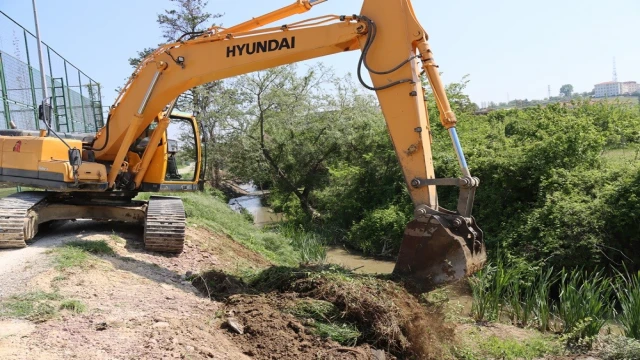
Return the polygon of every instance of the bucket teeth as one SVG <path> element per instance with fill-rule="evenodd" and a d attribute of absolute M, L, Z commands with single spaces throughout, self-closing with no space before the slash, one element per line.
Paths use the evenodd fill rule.
<path fill-rule="evenodd" d="M 428 215 L 412 221 L 406 227 L 397 262 L 394 269 L 394 273 L 411 279 L 417 284 L 428 287 L 455 281 L 471 275 L 482 268 L 487 259 L 481 230 L 477 227 L 473 218 L 464 218 L 455 215 L 443 214 L 441 215 Z"/>

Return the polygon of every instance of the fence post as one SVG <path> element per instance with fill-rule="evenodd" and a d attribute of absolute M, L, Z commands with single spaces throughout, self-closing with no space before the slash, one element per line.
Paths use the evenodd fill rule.
<path fill-rule="evenodd" d="M 72 101 L 71 100 L 72 98 L 70 93 L 69 82 L 67 67 L 67 62 L 68 61 L 64 60 L 65 82 L 66 80 L 66 89 L 68 101 L 68 107 L 69 111 L 68 112 L 70 119 L 72 128 L 72 132 L 75 132 L 74 116 L 73 111 Z M 63 91 L 64 93 L 64 88 Z"/>
<path fill-rule="evenodd" d="M 34 118 L 35 126 L 36 130 L 39 130 L 38 110 L 38 106 L 36 98 L 35 86 L 33 74 L 33 69 L 30 62 L 30 56 L 28 46 L 28 41 L 27 34 L 25 29 L 23 29 L 23 33 L 25 42 L 25 46 L 29 75 L 31 92 L 32 102 L 34 113 Z"/>
<path fill-rule="evenodd" d="M 57 106 L 55 103 L 55 81 L 53 75 L 51 60 L 50 52 L 50 48 L 48 45 L 44 45 L 47 47 L 47 54 L 50 74 L 51 86 L 51 95 L 50 93 L 51 99 L 52 99 L 51 104 L 54 110 L 55 123 L 55 127 L 56 131 L 60 131 L 59 119 L 58 115 Z"/>
<path fill-rule="evenodd" d="M 105 126 L 104 119 L 105 119 L 102 106 L 101 87 L 100 83 L 97 83 L 98 89 L 98 95 L 99 107 L 101 123 L 100 124 L 100 128 Z M 96 130 L 97 132 L 99 128 L 96 128 Z"/>
<path fill-rule="evenodd" d="M 3 104 L 4 108 L 6 124 L 6 129 L 10 129 L 11 127 L 10 110 L 8 102 L 8 96 L 4 72 L 4 67 L 2 57 L 2 52 L 0 52 L 0 87 L 2 91 Z"/>
<path fill-rule="evenodd" d="M 82 114 L 83 118 L 84 130 L 86 133 L 87 123 L 85 113 L 84 100 L 82 90 L 82 84 L 80 71 L 78 69 L 79 93 L 80 93 L 81 105 Z"/>

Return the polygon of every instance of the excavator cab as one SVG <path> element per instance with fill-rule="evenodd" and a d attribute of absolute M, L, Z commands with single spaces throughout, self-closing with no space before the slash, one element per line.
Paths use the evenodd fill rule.
<path fill-rule="evenodd" d="M 194 191 L 198 190 L 198 182 L 200 177 L 201 157 L 201 148 L 199 131 L 196 119 L 191 114 L 180 112 L 174 110 L 170 117 L 170 123 L 165 133 L 166 145 L 166 168 L 164 180 L 160 187 L 160 191 L 168 192 L 185 191 Z"/>

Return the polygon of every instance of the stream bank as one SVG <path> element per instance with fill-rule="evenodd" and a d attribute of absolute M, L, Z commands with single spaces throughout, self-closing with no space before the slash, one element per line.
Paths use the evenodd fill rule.
<path fill-rule="evenodd" d="M 276 213 L 263 202 L 266 192 L 259 189 L 253 183 L 237 185 L 237 186 L 247 194 L 229 199 L 228 205 L 235 211 L 240 213 L 243 208 L 253 216 L 255 226 L 260 227 L 282 221 L 284 218 L 282 213 Z M 366 274 L 390 274 L 393 270 L 395 264 L 393 261 L 379 260 L 363 256 L 356 252 L 348 250 L 341 246 L 328 246 L 327 251 L 326 263 L 340 265 L 357 273 Z"/>

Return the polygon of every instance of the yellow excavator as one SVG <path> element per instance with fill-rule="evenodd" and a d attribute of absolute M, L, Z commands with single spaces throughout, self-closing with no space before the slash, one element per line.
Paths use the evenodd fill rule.
<path fill-rule="evenodd" d="M 185 212 L 180 198 L 152 196 L 147 202 L 133 200 L 139 192 L 197 191 L 201 163 L 200 144 L 197 122 L 193 117 L 173 110 L 176 99 L 184 92 L 201 84 L 288 64 L 348 51 L 362 51 L 357 66 L 359 80 L 364 87 L 376 92 L 415 210 L 415 219 L 407 225 L 394 272 L 426 284 L 438 284 L 463 278 L 482 268 L 486 260 L 483 234 L 472 215 L 472 208 L 479 179 L 471 176 L 456 130 L 457 119 L 450 106 L 425 30 L 417 20 L 410 0 L 364 0 L 360 14 L 344 16 L 328 15 L 274 27 L 267 26 L 290 16 L 306 12 L 327 0 L 298 0 L 293 4 L 229 28 L 212 27 L 202 32 L 184 34 L 174 43 L 161 46 L 141 62 L 110 108 L 106 125 L 95 134 L 88 136 L 61 136 L 50 129 L 34 133 L 17 130 L 3 130 L 0 134 L 2 153 L 0 161 L 0 181 L 48 190 L 17 193 L 0 201 L 0 248 L 24 247 L 37 233 L 39 226 L 53 220 L 88 219 L 127 221 L 144 225 L 144 247 L 151 251 L 181 253 L 185 235 Z M 426 74 L 440 114 L 440 122 L 449 133 L 461 170 L 460 178 L 436 178 L 432 158 L 432 138 L 421 74 Z M 169 123 L 184 122 L 193 138 L 189 140 L 197 149 L 189 177 L 183 180 L 177 169 L 176 144 L 167 133 Z M 437 186 L 456 186 L 460 189 L 457 209 L 452 211 L 439 207 Z M 41 106 L 41 116 L 46 126 L 49 117 L 46 105 Z M 367 84 L 361 75 L 364 69 L 370 73 L 372 84 Z"/>

